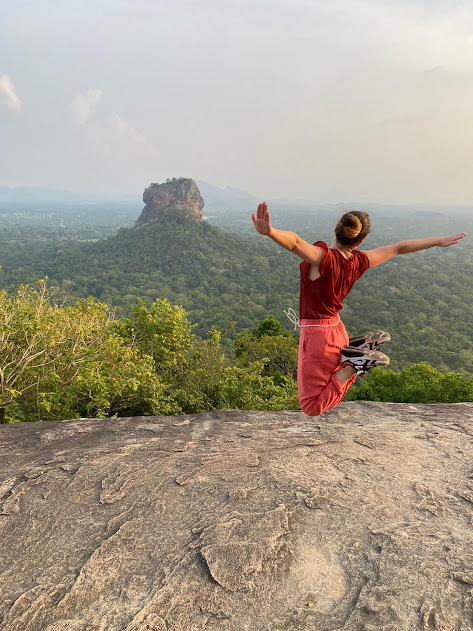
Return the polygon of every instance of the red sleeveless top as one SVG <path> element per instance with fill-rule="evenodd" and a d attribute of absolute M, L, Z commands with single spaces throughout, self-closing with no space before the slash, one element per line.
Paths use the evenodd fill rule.
<path fill-rule="evenodd" d="M 354 249 L 351 256 L 347 261 L 339 251 L 328 247 L 324 242 L 318 241 L 312 245 L 324 248 L 327 253 L 319 268 L 319 278 L 311 281 L 308 276 L 312 265 L 304 260 L 300 265 L 300 300 L 299 309 L 300 319 L 326 319 L 335 316 L 342 308 L 342 302 L 352 288 L 354 284 L 370 266 L 368 257 L 365 252 Z"/>

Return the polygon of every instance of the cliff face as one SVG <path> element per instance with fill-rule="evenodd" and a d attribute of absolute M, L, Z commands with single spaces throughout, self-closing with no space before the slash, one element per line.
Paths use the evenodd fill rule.
<path fill-rule="evenodd" d="M 334 631 L 451 631 L 470 628 L 473 614 L 473 501 L 472 462 L 473 404 L 413 405 L 352 402 L 313 420 L 298 412 L 214 412 L 192 416 L 70 421 L 0 426 L 0 628 L 4 631 L 203 631 Z"/>
<path fill-rule="evenodd" d="M 204 201 L 195 182 L 192 179 L 180 178 L 160 184 L 152 184 L 143 192 L 143 199 L 145 206 L 140 216 L 137 221 L 137 224 L 145 223 L 157 215 L 159 210 L 180 211 L 195 217 L 198 221 L 202 220 Z"/>

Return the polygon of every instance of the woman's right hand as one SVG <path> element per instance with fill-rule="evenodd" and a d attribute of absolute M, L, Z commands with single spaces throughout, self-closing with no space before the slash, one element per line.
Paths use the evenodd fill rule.
<path fill-rule="evenodd" d="M 458 234 L 451 237 L 446 237 L 440 238 L 438 246 L 441 247 L 448 247 L 457 243 L 463 238 L 467 235 L 463 232 Z"/>
<path fill-rule="evenodd" d="M 256 214 L 252 212 L 252 218 L 254 226 L 258 233 L 264 235 L 269 236 L 271 231 L 270 214 L 266 202 L 261 202 L 258 206 Z"/>

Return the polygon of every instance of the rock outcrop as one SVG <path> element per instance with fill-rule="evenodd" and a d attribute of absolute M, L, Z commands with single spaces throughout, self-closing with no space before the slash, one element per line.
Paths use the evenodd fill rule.
<path fill-rule="evenodd" d="M 143 199 L 145 206 L 140 216 L 137 221 L 137 225 L 145 223 L 159 215 L 161 211 L 182 212 L 187 215 L 195 217 L 198 221 L 202 221 L 203 213 L 204 201 L 194 180 L 185 178 L 174 178 L 161 184 L 152 184 L 143 192 Z"/>
<path fill-rule="evenodd" d="M 415 405 L 352 402 L 312 420 L 300 412 L 212 412 L 195 416 L 86 420 L 0 426 L 0 628 L 4 631 L 223 631 L 448 631 L 472 629 L 473 613 L 473 404 Z"/>

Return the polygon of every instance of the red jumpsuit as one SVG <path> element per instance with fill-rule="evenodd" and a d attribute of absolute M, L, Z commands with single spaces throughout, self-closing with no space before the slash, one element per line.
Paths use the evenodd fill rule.
<path fill-rule="evenodd" d="M 299 314 L 300 336 L 298 360 L 298 391 L 301 408 L 308 416 L 316 416 L 338 405 L 355 379 L 355 375 L 343 387 L 334 374 L 341 366 L 341 349 L 348 344 L 349 339 L 344 325 L 337 314 L 342 308 L 342 302 L 355 283 L 369 267 L 369 259 L 365 252 L 355 250 L 347 261 L 338 250 L 329 248 L 324 242 L 319 241 L 313 244 L 325 249 L 327 253 L 319 268 L 319 278 L 311 281 L 308 276 L 311 265 L 305 261 L 300 264 L 300 297 Z"/>

